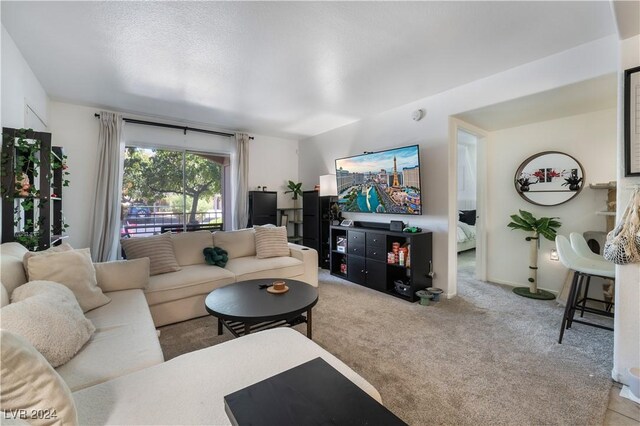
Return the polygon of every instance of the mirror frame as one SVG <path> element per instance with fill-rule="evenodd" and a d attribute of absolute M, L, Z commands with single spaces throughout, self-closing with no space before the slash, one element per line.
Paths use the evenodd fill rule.
<path fill-rule="evenodd" d="M 573 199 L 581 192 L 585 185 L 586 180 L 584 168 L 580 162 L 574 157 L 566 153 L 558 151 L 544 151 L 530 156 L 521 163 L 516 172 L 513 180 L 516 191 L 524 200 L 532 204 L 545 207 L 557 206 L 565 203 Z M 525 195 L 526 192 L 521 191 L 517 181 L 522 172 L 531 161 L 537 158 L 549 154 L 557 154 L 566 156 L 575 161 L 579 168 L 581 173 L 582 179 L 580 186 L 577 190 L 555 191 L 558 192 L 562 192 L 573 193 L 573 195 L 567 199 L 561 202 L 553 204 L 542 204 L 532 200 Z"/>

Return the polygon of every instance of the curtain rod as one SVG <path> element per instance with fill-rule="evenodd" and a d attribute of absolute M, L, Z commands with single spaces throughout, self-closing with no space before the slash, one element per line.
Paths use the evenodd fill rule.
<path fill-rule="evenodd" d="M 171 124 L 153 122 L 128 118 L 123 118 L 123 121 L 129 123 L 145 125 L 183 130 L 186 136 L 187 131 L 191 131 L 217 135 L 221 136 L 230 137 L 235 136 L 234 134 L 230 133 L 201 129 L 184 126 L 173 125 Z M 97 118 L 100 118 L 100 114 L 96 113 L 93 115 Z M 249 137 L 250 141 L 254 139 L 254 137 Z"/>

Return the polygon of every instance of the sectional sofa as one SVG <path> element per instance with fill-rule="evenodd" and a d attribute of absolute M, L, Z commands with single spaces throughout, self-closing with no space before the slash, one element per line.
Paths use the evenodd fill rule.
<path fill-rule="evenodd" d="M 97 268 L 98 285 L 110 289 L 103 294 L 111 299 L 110 303 L 85 313 L 96 329 L 91 338 L 71 360 L 55 369 L 72 392 L 80 424 L 230 424 L 224 410 L 223 396 L 317 357 L 321 357 L 375 399 L 382 400 L 374 387 L 338 359 L 296 331 L 284 328 L 257 333 L 184 355 L 165 362 L 155 326 L 206 314 L 203 297 L 218 286 L 231 285 L 237 280 L 261 277 L 282 277 L 295 278 L 317 286 L 317 255 L 315 251 L 292 245 L 290 259 L 276 259 L 270 262 L 255 258 L 255 248 L 251 248 L 251 230 L 219 234 L 192 233 L 172 236 L 177 258 L 182 269 L 165 275 L 142 279 L 139 273 L 131 274 L 129 261 L 100 264 Z M 8 304 L 12 291 L 27 281 L 22 260 L 26 250 L 15 242 L 0 245 L 2 306 Z M 206 243 L 211 246 L 211 238 L 229 252 L 229 263 L 223 268 L 207 265 L 197 259 L 195 254 Z M 178 312 L 185 307 L 187 312 Z"/>
<path fill-rule="evenodd" d="M 316 251 L 299 245 L 289 244 L 289 256 L 260 259 L 256 256 L 255 232 L 252 228 L 237 231 L 217 232 L 202 231 L 172 234 L 171 239 L 177 262 L 182 270 L 151 276 L 145 294 L 155 325 L 160 326 L 207 315 L 204 305 L 204 300 L 209 293 L 219 287 L 243 280 L 262 278 L 290 278 L 305 282 L 313 286 L 318 286 L 318 263 Z M 227 251 L 229 260 L 223 268 L 206 264 L 202 251 L 205 247 L 217 246 Z"/>

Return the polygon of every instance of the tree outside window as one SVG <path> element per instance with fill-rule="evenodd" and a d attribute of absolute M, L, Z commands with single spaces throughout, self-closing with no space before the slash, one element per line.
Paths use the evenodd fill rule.
<path fill-rule="evenodd" d="M 221 223 L 222 219 L 221 209 L 223 165 L 225 158 L 211 154 L 132 147 L 127 147 L 125 153 L 122 195 L 123 221 L 128 223 L 124 226 L 140 228 L 144 224 L 144 234 L 160 232 L 155 225 L 160 224 L 164 226 L 184 224 L 195 225 L 206 223 Z"/>

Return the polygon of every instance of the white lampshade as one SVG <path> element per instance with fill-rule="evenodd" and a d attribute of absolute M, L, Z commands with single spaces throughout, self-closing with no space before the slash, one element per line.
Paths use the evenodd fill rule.
<path fill-rule="evenodd" d="M 320 185 L 319 196 L 323 197 L 324 196 L 337 196 L 337 183 L 335 174 L 324 175 L 320 176 Z"/>

